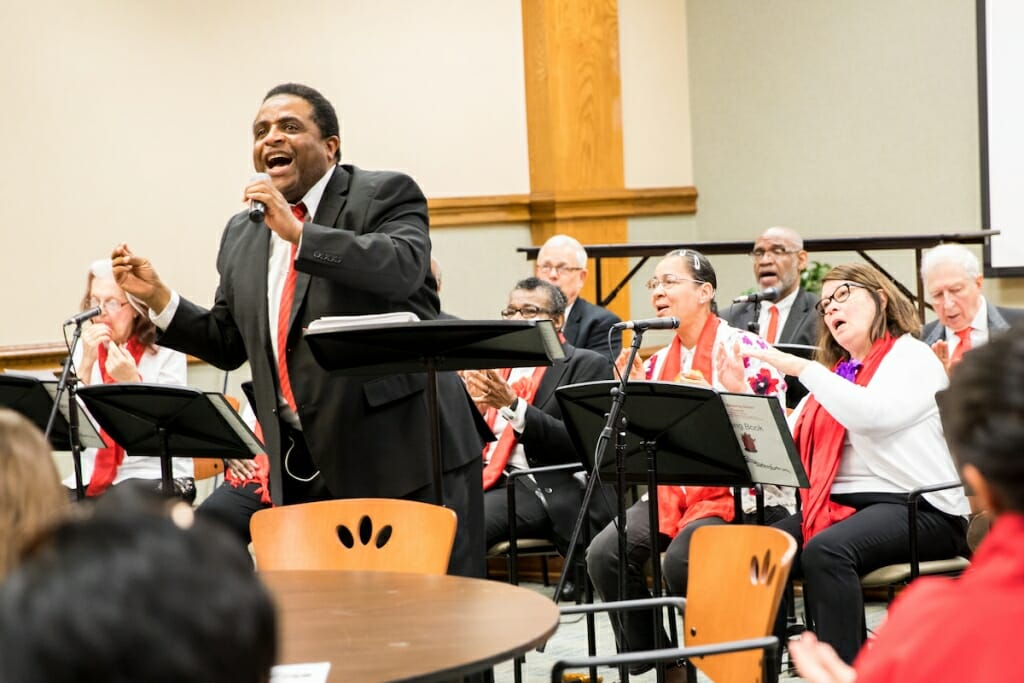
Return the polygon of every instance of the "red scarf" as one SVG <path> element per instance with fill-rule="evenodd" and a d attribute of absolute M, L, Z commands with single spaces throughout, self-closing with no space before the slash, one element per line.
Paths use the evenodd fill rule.
<path fill-rule="evenodd" d="M 856 511 L 852 508 L 831 501 L 830 493 L 838 468 L 845 438 L 846 430 L 831 414 L 818 403 L 812 393 L 808 398 L 794 430 L 795 440 L 801 459 L 810 481 L 810 489 L 800 489 L 802 508 L 802 533 L 804 546 L 814 536 L 832 524 L 847 518 Z M 883 337 L 875 341 L 857 374 L 855 384 L 866 387 L 886 354 L 890 351 L 896 340 L 887 332 Z"/>
<path fill-rule="evenodd" d="M 113 483 L 118 469 L 123 462 L 125 455 L 124 449 L 113 441 L 105 432 L 101 431 L 101 436 L 105 442 L 114 444 L 114 446 L 98 449 L 96 454 L 93 471 L 86 493 L 87 497 L 99 496 Z M 103 383 L 107 384 L 118 382 L 107 372 L 106 365 L 108 356 L 107 347 L 101 344 L 97 349 L 98 353 L 97 361 Z M 146 347 L 140 343 L 137 337 L 131 336 L 125 346 L 138 367 L 141 358 L 146 351 Z"/>
<path fill-rule="evenodd" d="M 729 523 L 735 516 L 735 506 L 731 489 L 727 487 L 681 486 L 668 485 L 657 487 L 659 518 L 659 531 L 673 539 L 683 527 L 695 520 L 710 517 L 720 517 Z M 713 352 L 720 319 L 715 315 L 710 315 L 703 326 L 696 345 L 691 369 L 701 372 L 707 382 L 711 383 L 713 376 Z M 679 382 L 681 374 L 681 339 L 675 334 L 667 351 L 667 356 L 657 379 L 661 381 Z M 656 364 L 651 363 L 651 374 Z"/>
<path fill-rule="evenodd" d="M 255 483 L 256 487 L 252 493 L 259 496 L 262 504 L 269 506 L 273 506 L 269 491 L 269 474 L 270 468 L 268 456 L 264 453 L 260 453 L 254 456 L 254 463 L 257 468 L 256 474 L 247 478 L 239 478 L 229 469 L 225 469 L 225 480 L 234 488 L 240 488 L 250 483 Z M 259 441 L 263 444 L 263 435 L 260 423 L 256 421 L 253 430 Z"/>
<path fill-rule="evenodd" d="M 483 487 L 485 491 L 493 487 L 503 474 L 509 458 L 517 440 L 516 434 L 511 424 L 507 424 L 493 450 L 490 461 L 486 463 L 483 472 Z M 543 375 L 547 368 L 546 366 L 537 366 L 530 377 L 523 377 L 511 386 L 517 396 L 528 404 L 532 404 Z M 487 410 L 485 418 L 489 427 L 493 430 L 498 414 L 498 410 L 492 407 Z M 507 381 L 512 369 L 508 368 L 501 371 L 503 379 Z M 483 455 L 486 456 L 489 444 L 484 448 Z"/>

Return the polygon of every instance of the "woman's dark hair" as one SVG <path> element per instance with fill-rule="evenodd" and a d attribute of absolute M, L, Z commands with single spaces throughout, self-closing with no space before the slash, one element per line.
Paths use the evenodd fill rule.
<path fill-rule="evenodd" d="M 717 315 L 718 307 L 715 297 L 717 293 L 717 277 L 713 267 L 705 255 L 695 250 L 683 248 L 668 252 L 663 258 L 673 257 L 682 259 L 691 277 L 696 281 L 711 284 L 713 291 L 710 303 L 710 310 Z"/>
<path fill-rule="evenodd" d="M 922 327 L 916 310 L 910 302 L 896 287 L 891 280 L 875 268 L 864 263 L 852 263 L 833 267 L 824 277 L 822 282 L 835 281 L 847 281 L 862 285 L 875 302 L 877 311 L 872 325 L 870 337 L 872 343 L 883 336 L 887 330 L 894 338 L 908 333 L 918 336 Z M 830 369 L 839 361 L 848 358 L 849 354 L 833 337 L 825 322 L 824 316 L 819 316 L 818 331 L 818 349 L 814 358 Z M 887 302 L 883 308 L 880 292 L 884 292 Z"/>
<path fill-rule="evenodd" d="M 513 291 L 517 290 L 530 291 L 541 290 L 546 293 L 549 303 L 549 313 L 554 316 L 559 316 L 564 315 L 567 305 L 567 301 L 563 292 L 556 286 L 535 276 L 531 276 L 517 282 L 513 288 Z"/>
<path fill-rule="evenodd" d="M 276 657 L 276 614 L 272 599 L 254 573 L 248 553 L 217 523 L 193 517 L 191 508 L 180 502 L 168 509 L 166 500 L 146 499 L 136 493 L 125 497 L 112 490 L 92 512 L 80 509 L 79 519 L 69 519 L 38 539 L 26 552 L 23 562 L 0 586 L 0 683 L 47 683 L 51 681 L 110 682 L 148 681 L 156 683 L 187 681 L 263 683 Z"/>
<path fill-rule="evenodd" d="M 948 389 L 938 394 L 938 400 L 944 433 L 953 456 L 961 467 L 968 464 L 975 466 L 995 493 L 1009 510 L 1024 513 L 1024 387 L 1024 322 L 1018 322 L 1009 330 L 997 334 L 986 344 L 973 349 L 953 368 Z"/>

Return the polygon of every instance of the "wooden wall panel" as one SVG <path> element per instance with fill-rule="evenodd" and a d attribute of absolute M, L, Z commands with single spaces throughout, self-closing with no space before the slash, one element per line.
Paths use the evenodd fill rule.
<path fill-rule="evenodd" d="M 531 192 L 531 205 L 538 210 L 531 219 L 531 239 L 538 245 L 557 232 L 571 235 L 585 243 L 620 243 L 626 241 L 628 234 L 626 218 L 590 218 L 583 215 L 569 217 L 570 210 L 561 206 L 580 193 L 599 193 L 624 189 L 623 150 L 618 41 L 618 8 L 616 0 L 522 0 L 525 74 Z M 627 272 L 627 263 L 608 261 L 604 267 L 606 278 L 621 278 Z M 629 317 L 628 296 L 622 296 L 613 307 L 620 316 Z M 582 295 L 593 300 L 593 288 L 589 284 Z"/>

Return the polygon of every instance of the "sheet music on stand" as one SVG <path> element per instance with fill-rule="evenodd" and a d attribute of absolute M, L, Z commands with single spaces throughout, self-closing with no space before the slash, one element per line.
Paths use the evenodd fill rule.
<path fill-rule="evenodd" d="M 754 483 L 806 487 L 809 483 L 777 397 L 721 392 L 708 386 L 683 383 L 630 380 L 627 385 L 629 401 L 624 412 L 629 421 L 625 442 L 627 482 L 645 484 L 648 474 L 642 438 L 656 443 L 659 454 L 657 478 L 660 483 L 713 486 L 746 486 Z M 588 459 L 587 466 L 593 468 L 592 454 L 611 402 L 611 390 L 619 384 L 613 380 L 564 386 L 556 392 L 570 435 L 577 449 Z M 601 464 L 602 474 L 615 475 L 615 459 L 606 458 Z"/>
<path fill-rule="evenodd" d="M 779 401 L 776 397 L 720 392 L 720 396 L 753 480 L 758 483 L 805 488 L 809 486 L 808 478 L 802 465 Z"/>
<path fill-rule="evenodd" d="M 4 371 L 0 376 L 0 405 L 11 409 L 24 415 L 42 431 L 46 430 L 46 425 L 57 390 L 58 381 L 51 372 L 24 372 Z M 79 439 L 81 448 L 103 448 L 107 446 L 100 434 L 100 427 L 83 402 L 78 398 L 79 416 Z M 63 451 L 71 451 L 69 439 L 69 402 L 68 393 L 64 392 L 61 397 L 57 420 L 52 431 L 50 442 L 54 450 Z"/>
<path fill-rule="evenodd" d="M 366 328 L 378 325 L 402 323 L 411 323 L 421 321 L 415 313 L 409 312 L 391 312 L 389 313 L 360 315 L 352 316 L 325 316 L 312 321 L 307 328 L 308 333 L 326 333 L 340 330 Z"/>

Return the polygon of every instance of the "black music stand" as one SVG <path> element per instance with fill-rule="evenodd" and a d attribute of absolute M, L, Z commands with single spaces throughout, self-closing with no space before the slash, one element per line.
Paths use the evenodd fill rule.
<path fill-rule="evenodd" d="M 76 497 L 80 500 L 85 497 L 85 488 L 82 480 L 81 451 L 86 448 L 101 448 L 106 446 L 98 427 L 76 398 L 76 410 L 72 411 L 70 402 L 77 392 L 71 390 L 74 385 L 74 379 L 68 381 L 68 391 L 58 391 L 59 382 L 55 379 L 46 379 L 29 374 L 6 373 L 0 375 L 0 404 L 22 414 L 36 425 L 47 437 L 52 449 L 56 451 L 69 451 L 72 455 L 74 468 Z M 55 406 L 59 392 L 60 404 Z"/>
<path fill-rule="evenodd" d="M 112 439 L 134 456 L 158 456 L 161 460 L 161 489 L 167 495 L 173 493 L 171 457 L 200 457 L 250 459 L 263 452 L 264 448 L 223 394 L 187 387 L 142 383 L 115 383 L 83 387 L 77 392 L 94 418 Z"/>
<path fill-rule="evenodd" d="M 36 425 L 44 433 L 53 407 L 57 380 L 42 379 L 35 376 L 13 373 L 0 374 L 0 405 L 20 413 Z M 48 439 L 54 451 L 71 451 L 70 426 L 68 420 L 68 404 L 67 394 L 65 394 Z M 102 448 L 106 445 L 99 434 L 98 427 L 86 413 L 86 418 L 81 424 L 79 434 L 79 448 Z"/>
<path fill-rule="evenodd" d="M 626 385 L 628 400 L 622 410 L 622 419 L 617 427 L 616 458 L 594 463 L 601 432 L 605 429 L 614 394 L 622 387 L 619 381 L 602 381 L 565 386 L 556 391 L 563 418 L 576 449 L 588 459 L 586 463 L 595 476 L 615 474 L 620 497 L 618 526 L 620 535 L 625 533 L 624 506 L 621 502 L 626 483 L 647 484 L 651 548 L 657 548 L 658 520 L 657 487 L 659 483 L 701 486 L 747 487 L 757 483 L 797 482 L 806 485 L 806 480 L 777 398 L 723 393 L 707 387 L 680 383 L 629 380 Z M 745 430 L 755 434 L 768 445 L 768 433 L 774 438 L 775 459 L 762 465 L 758 472 L 767 473 L 767 478 L 754 477 L 743 437 L 752 438 Z M 660 564 L 655 553 L 652 565 L 652 579 L 656 596 L 660 594 L 661 579 Z M 655 634 L 661 634 L 661 612 L 655 611 Z M 736 415 L 746 412 L 749 425 L 734 420 L 729 411 Z M 730 396 L 738 399 L 727 406 Z M 799 468 L 799 475 L 791 471 L 793 467 Z M 756 446 L 748 442 L 755 455 Z"/>
<path fill-rule="evenodd" d="M 337 329 L 307 330 L 304 336 L 316 361 L 325 369 L 338 375 L 380 375 L 423 372 L 427 374 L 427 405 L 431 432 L 430 439 L 437 504 L 443 504 L 442 466 L 437 371 L 545 366 L 565 356 L 551 320 L 466 321 L 445 319 L 424 321 L 362 325 L 356 322 Z"/>

